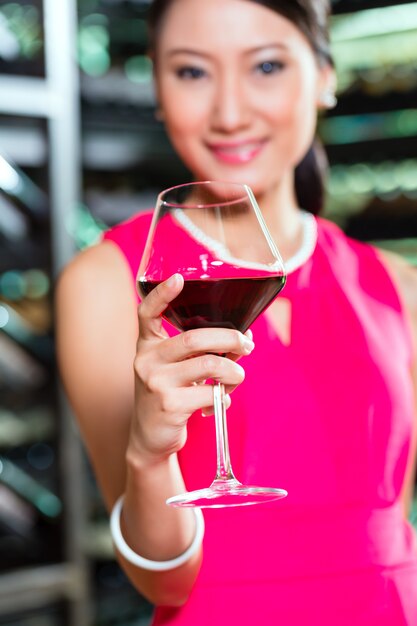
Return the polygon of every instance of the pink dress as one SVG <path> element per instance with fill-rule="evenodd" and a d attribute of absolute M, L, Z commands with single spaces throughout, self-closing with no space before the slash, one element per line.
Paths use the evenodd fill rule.
<path fill-rule="evenodd" d="M 414 416 L 410 365 L 412 360 L 411 337 L 395 287 L 373 248 L 347 238 L 335 225 L 318 218 L 318 241 L 310 258 L 290 275 L 281 296 L 291 303 L 291 345 L 284 345 L 264 314 L 252 326 L 256 347 L 253 354 L 241 361 L 247 374 L 244 383 L 234 392 L 228 417 L 232 464 L 237 477 L 248 484 L 286 488 L 289 497 L 275 503 L 240 508 L 204 510 L 206 526 L 203 565 L 188 602 L 181 608 L 156 607 L 153 626 L 275 626 L 417 626 L 417 542 L 414 530 L 405 519 L 399 499 L 409 457 Z M 214 420 L 197 414 L 190 418 L 187 444 L 179 455 L 188 490 L 208 486 L 215 473 Z M 150 214 L 143 214 L 107 232 L 105 238 L 119 245 L 135 277 L 150 223 Z M 166 244 L 181 249 L 174 234 Z"/>

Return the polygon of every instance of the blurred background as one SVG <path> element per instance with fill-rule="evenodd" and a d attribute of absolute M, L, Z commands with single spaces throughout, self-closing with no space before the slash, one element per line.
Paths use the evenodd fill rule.
<path fill-rule="evenodd" d="M 104 228 L 152 205 L 159 189 L 190 179 L 174 155 L 162 127 L 155 119 L 150 63 L 146 56 L 146 13 L 149 2 L 137 0 L 25 0 L 18 2 L 0 1 L 0 625 L 21 626 L 143 626 L 149 623 L 151 607 L 132 589 L 114 560 L 105 513 L 74 424 L 58 383 L 54 355 L 52 292 L 56 274 L 78 249 L 95 244 Z M 329 154 L 330 170 L 325 214 L 352 236 L 395 251 L 417 265 L 417 2 L 385 2 L 381 0 L 337 0 L 333 1 L 332 38 L 339 83 L 337 108 L 320 120 L 319 132 Z M 416 504 L 410 518 L 417 525 Z"/>

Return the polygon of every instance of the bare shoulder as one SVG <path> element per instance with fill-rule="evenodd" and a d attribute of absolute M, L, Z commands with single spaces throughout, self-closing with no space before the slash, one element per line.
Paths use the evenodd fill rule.
<path fill-rule="evenodd" d="M 391 252 L 379 250 L 378 254 L 390 273 L 399 291 L 400 295 L 410 317 L 412 323 L 415 336 L 417 339 L 417 269 L 404 260 L 402 257 Z"/>
<path fill-rule="evenodd" d="M 129 280 L 129 276 L 128 267 L 116 245 L 109 242 L 105 242 L 87 249 L 80 253 L 65 267 L 58 280 L 57 287 L 58 298 L 63 291 L 76 287 L 77 289 L 85 287 L 90 287 L 91 293 L 103 290 L 110 286 L 112 290 L 120 284 L 126 285 Z M 96 289 L 90 284 L 90 280 L 94 280 Z M 111 283 L 116 279 L 116 285 Z"/>
<path fill-rule="evenodd" d="M 58 340 L 64 339 L 61 329 L 66 333 L 77 332 L 80 338 L 88 342 L 90 350 L 94 347 L 94 340 L 99 338 L 100 333 L 107 326 L 107 336 L 110 341 L 116 327 L 121 334 L 128 328 L 136 324 L 135 299 L 129 268 L 118 248 L 113 243 L 105 242 L 81 253 L 71 261 L 63 271 L 57 282 L 56 289 L 56 317 Z M 97 350 L 104 349 L 104 344 L 95 346 Z"/>
<path fill-rule="evenodd" d="M 57 282 L 56 289 L 56 314 L 57 344 L 59 359 L 63 367 L 64 379 L 68 366 L 72 366 L 74 361 L 79 361 L 78 365 L 81 369 L 87 364 L 94 367 L 91 371 L 103 374 L 111 371 L 109 357 L 127 360 L 134 355 L 137 332 L 136 302 L 130 270 L 120 250 L 112 243 L 104 242 L 79 254 L 63 271 Z M 88 379 L 92 377 L 94 373 L 88 373 Z"/>

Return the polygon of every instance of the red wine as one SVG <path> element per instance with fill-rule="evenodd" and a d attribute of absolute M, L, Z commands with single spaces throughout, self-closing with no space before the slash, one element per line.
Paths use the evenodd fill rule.
<path fill-rule="evenodd" d="M 162 316 L 180 330 L 185 331 L 196 328 L 211 327 L 230 328 L 245 332 L 260 314 L 269 305 L 285 284 L 285 276 L 265 276 L 253 278 L 239 278 L 192 280 L 185 280 L 183 290 L 168 306 Z M 160 283 L 140 281 L 139 286 L 141 292 L 146 296 Z"/>

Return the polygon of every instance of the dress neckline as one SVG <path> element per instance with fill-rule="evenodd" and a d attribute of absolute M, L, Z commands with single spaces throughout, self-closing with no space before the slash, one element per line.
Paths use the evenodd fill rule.
<path fill-rule="evenodd" d="M 312 256 L 315 250 L 318 238 L 318 228 L 317 221 L 314 215 L 304 210 L 301 210 L 302 230 L 302 242 L 298 251 L 284 262 L 286 273 L 290 274 L 294 272 L 307 262 Z M 230 259 L 230 253 L 223 245 L 203 233 L 181 209 L 176 209 L 173 214 L 178 222 L 198 241 L 217 253 L 221 257 Z"/>

